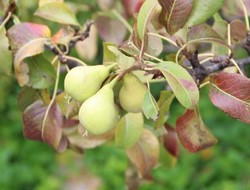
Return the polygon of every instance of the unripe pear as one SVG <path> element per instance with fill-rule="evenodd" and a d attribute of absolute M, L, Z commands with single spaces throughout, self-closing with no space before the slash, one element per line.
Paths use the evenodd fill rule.
<path fill-rule="evenodd" d="M 100 88 L 103 82 L 107 77 L 108 76 L 110 71 L 114 65 L 105 66 L 103 65 L 96 65 L 94 66 L 78 66 L 70 70 L 67 74 L 64 81 L 64 87 L 65 91 L 69 96 L 78 101 L 82 102 L 86 100 L 88 98 L 96 93 Z"/>
<path fill-rule="evenodd" d="M 116 124 L 118 120 L 118 114 L 114 101 L 114 95 L 112 87 L 113 86 L 109 83 L 101 88 L 96 94 L 92 96 L 83 103 L 79 111 L 79 120 L 82 125 L 91 133 L 95 135 L 100 135 L 115 127 Z"/>
<path fill-rule="evenodd" d="M 147 87 L 133 74 L 131 73 L 129 73 L 125 75 L 123 79 L 123 85 L 120 90 L 119 95 L 119 100 L 121 105 L 123 109 L 129 112 L 134 112 L 134 113 L 143 111 L 142 110 L 142 106 L 144 99 L 144 97 L 147 91 Z"/>

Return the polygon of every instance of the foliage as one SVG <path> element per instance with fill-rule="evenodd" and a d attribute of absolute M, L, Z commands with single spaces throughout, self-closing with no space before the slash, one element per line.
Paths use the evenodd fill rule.
<path fill-rule="evenodd" d="M 132 171 L 126 177 L 129 189 L 136 189 L 142 179 L 151 180 L 154 176 L 151 170 L 164 162 L 162 154 L 173 160 L 178 159 L 179 153 L 178 141 L 188 152 L 195 152 L 206 149 L 217 143 L 217 139 L 206 126 L 205 113 L 200 111 L 199 105 L 202 101 L 201 91 L 204 86 L 209 85 L 208 96 L 213 105 L 232 117 L 248 124 L 250 123 L 250 107 L 249 103 L 250 83 L 246 66 L 249 62 L 250 42 L 248 14 L 249 10 L 247 1 L 230 2 L 218 1 L 147 0 L 143 1 L 111 1 L 72 2 L 39 0 L 30 20 L 22 14 L 22 2 L 10 1 L 6 0 L 1 3 L 0 21 L 1 19 L 0 32 L 2 43 L 0 47 L 1 73 L 9 76 L 14 75 L 21 89 L 17 97 L 18 105 L 22 113 L 23 133 L 26 138 L 45 142 L 59 152 L 71 149 L 81 152 L 109 143 L 114 150 L 113 144 L 122 149 L 124 154 L 131 163 L 127 169 Z M 75 67 L 88 68 L 86 73 L 78 74 L 68 80 L 64 80 Z M 239 15 L 238 19 L 234 17 L 228 11 L 233 5 L 233 15 Z M 137 79 L 126 80 L 131 74 Z M 175 109 L 184 110 L 174 115 Z M 92 66 L 97 63 L 103 67 Z M 74 98 L 76 93 L 81 98 Z M 157 88 L 152 90 L 155 83 Z"/>

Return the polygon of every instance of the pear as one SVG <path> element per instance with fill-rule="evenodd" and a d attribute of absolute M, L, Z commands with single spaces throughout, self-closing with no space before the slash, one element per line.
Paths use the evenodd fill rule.
<path fill-rule="evenodd" d="M 119 95 L 119 99 L 121 107 L 125 110 L 129 112 L 134 112 L 134 113 L 143 111 L 142 110 L 142 106 L 144 99 L 144 97 L 147 91 L 147 87 L 133 74 L 131 73 L 129 73 L 125 75 L 123 79 L 123 85 L 120 90 Z"/>
<path fill-rule="evenodd" d="M 100 135 L 106 132 L 114 127 L 118 121 L 119 117 L 117 109 L 114 102 L 113 83 L 112 82 L 102 87 L 96 94 L 92 96 L 84 102 L 80 108 L 79 113 L 79 120 L 82 125 L 91 133 L 95 135 Z"/>
<path fill-rule="evenodd" d="M 110 71 L 114 66 L 114 65 L 105 66 L 103 65 L 96 65 L 94 66 L 78 66 L 70 70 L 67 74 L 64 81 L 64 88 L 67 95 L 78 101 L 82 102 L 96 93 L 100 88 L 103 82 L 107 77 L 108 76 Z"/>

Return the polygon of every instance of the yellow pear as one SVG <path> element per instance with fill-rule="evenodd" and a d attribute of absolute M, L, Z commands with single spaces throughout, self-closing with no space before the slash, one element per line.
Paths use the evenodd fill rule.
<path fill-rule="evenodd" d="M 96 93 L 100 88 L 103 82 L 107 77 L 108 76 L 110 71 L 114 65 L 105 66 L 103 65 L 96 65 L 94 66 L 78 66 L 70 70 L 67 74 L 64 81 L 64 87 L 65 91 L 69 96 L 78 101 L 82 102 L 86 100 L 88 98 Z"/>
<path fill-rule="evenodd" d="M 79 111 L 79 120 L 82 125 L 91 133 L 95 135 L 100 135 L 115 127 L 116 124 L 119 118 L 117 109 L 114 102 L 113 84 L 111 84 L 112 82 L 102 87 L 96 94 L 92 96 L 83 103 Z"/>
<path fill-rule="evenodd" d="M 129 112 L 134 112 L 134 113 L 143 111 L 142 110 L 142 106 L 144 99 L 144 97 L 147 91 L 147 87 L 133 74 L 131 73 L 129 73 L 125 75 L 123 79 L 123 85 L 120 90 L 119 94 L 119 98 L 120 104 L 124 110 L 125 110 Z"/>

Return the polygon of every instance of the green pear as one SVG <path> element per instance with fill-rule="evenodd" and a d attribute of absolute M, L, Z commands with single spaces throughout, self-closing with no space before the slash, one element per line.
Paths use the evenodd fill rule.
<path fill-rule="evenodd" d="M 114 65 L 105 66 L 103 65 L 96 65 L 94 66 L 78 66 L 70 70 L 67 74 L 64 81 L 64 88 L 67 95 L 78 101 L 82 102 L 96 93 L 100 88 L 103 82 L 107 77 L 108 76 L 110 71 L 113 67 Z"/>
<path fill-rule="evenodd" d="M 113 84 L 111 84 L 112 82 L 102 87 L 96 94 L 92 96 L 84 102 L 80 108 L 79 113 L 79 120 L 82 125 L 91 133 L 95 135 L 100 135 L 106 132 L 114 127 L 118 121 L 119 118 L 117 109 L 114 102 Z"/>
<path fill-rule="evenodd" d="M 125 110 L 129 112 L 134 112 L 134 113 L 143 111 L 142 110 L 142 106 L 144 99 L 144 97 L 147 91 L 147 87 L 133 74 L 131 73 L 129 73 L 125 75 L 123 79 L 123 85 L 120 90 L 119 94 L 119 98 L 120 104 L 124 110 Z"/>

